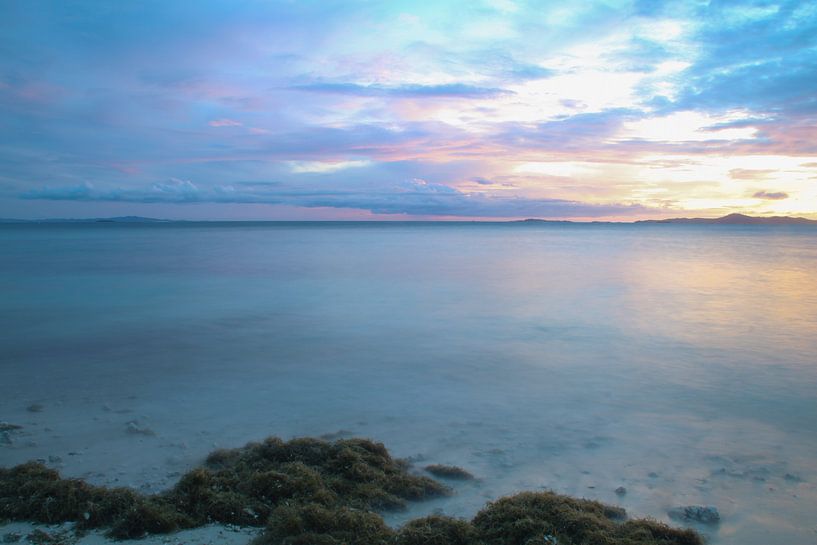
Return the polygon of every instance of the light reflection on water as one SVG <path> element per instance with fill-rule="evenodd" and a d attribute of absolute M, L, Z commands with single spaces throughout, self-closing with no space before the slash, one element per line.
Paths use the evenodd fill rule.
<path fill-rule="evenodd" d="M 631 513 L 665 519 L 666 508 L 681 504 L 717 504 L 725 521 L 710 533 L 720 543 L 813 543 L 817 471 L 817 233 L 813 229 L 661 226 L 423 225 L 92 225 L 1 227 L 0 383 L 15 386 L 0 399 L 0 419 L 23 423 L 27 434 L 0 452 L 3 465 L 59 454 L 66 472 L 98 481 L 164 487 L 215 445 L 232 446 L 268 435 L 315 435 L 342 430 L 383 440 L 397 455 L 464 465 L 482 480 L 459 486 L 459 495 L 391 518 L 394 523 L 435 508 L 470 517 L 485 501 L 515 490 L 542 487 L 624 505 Z M 158 432 L 155 438 L 135 438 L 122 432 L 126 421 L 138 419 Z M 35 401 L 47 406 L 43 413 L 27 413 L 24 408 Z M 612 492 L 621 484 L 629 490 L 622 499 Z"/>

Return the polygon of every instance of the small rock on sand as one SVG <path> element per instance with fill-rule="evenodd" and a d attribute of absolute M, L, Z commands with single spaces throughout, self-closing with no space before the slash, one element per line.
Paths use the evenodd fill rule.
<path fill-rule="evenodd" d="M 619 496 L 624 496 L 627 492 L 626 488 L 622 486 L 620 486 L 614 490 L 615 494 Z"/>
<path fill-rule="evenodd" d="M 136 435 L 155 436 L 156 434 L 153 430 L 147 427 L 142 425 L 136 421 L 130 421 L 126 423 L 126 433 Z"/>

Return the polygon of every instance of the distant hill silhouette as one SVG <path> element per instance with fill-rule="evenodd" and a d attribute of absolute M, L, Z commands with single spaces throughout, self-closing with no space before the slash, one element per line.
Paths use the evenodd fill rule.
<path fill-rule="evenodd" d="M 512 220 L 508 223 L 537 223 L 560 224 L 567 224 L 578 223 L 580 222 L 575 222 L 568 220 L 552 220 L 532 218 L 520 220 Z"/>
<path fill-rule="evenodd" d="M 675 218 L 659 220 L 643 220 L 635 222 L 637 224 L 690 224 L 713 225 L 817 225 L 817 220 L 812 220 L 800 217 L 779 216 L 767 217 L 756 217 L 737 213 L 733 213 L 719 218 Z"/>
<path fill-rule="evenodd" d="M 172 220 L 159 219 L 146 217 L 134 216 L 119 216 L 121 217 L 99 218 L 55 218 L 31 220 L 17 219 L 4 219 L 0 218 L 0 223 L 162 223 L 171 222 Z"/>
<path fill-rule="evenodd" d="M 640 220 L 632 223 L 637 224 L 681 224 L 704 225 L 817 225 L 817 220 L 812 220 L 800 217 L 779 216 L 767 217 L 756 217 L 738 213 L 734 213 L 718 218 L 673 218 L 657 220 Z M 617 224 L 628 222 L 595 221 L 589 222 L 577 222 L 566 220 L 553 220 L 529 218 L 522 220 L 512 220 L 511 223 L 536 224 Z"/>

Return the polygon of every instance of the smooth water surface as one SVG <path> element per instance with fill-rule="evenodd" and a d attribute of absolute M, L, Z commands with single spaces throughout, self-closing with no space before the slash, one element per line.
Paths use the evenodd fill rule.
<path fill-rule="evenodd" d="M 395 455 L 414 458 L 418 468 L 430 462 L 463 465 L 481 479 L 455 486 L 458 494 L 388 518 L 393 523 L 434 510 L 470 517 L 487 501 L 517 490 L 544 488 L 620 504 L 633 515 L 665 519 L 668 507 L 695 504 L 717 505 L 724 521 L 704 530 L 716 543 L 749 545 L 770 543 L 814 544 L 817 534 L 817 228 L 642 225 L 246 223 L 187 224 L 0 225 L 0 419 L 25 426 L 0 445 L 0 466 L 40 457 L 69 475 L 154 490 L 164 488 L 216 446 L 235 446 L 270 435 L 360 435 L 383 441 Z M 41 413 L 25 409 L 38 402 Z"/>

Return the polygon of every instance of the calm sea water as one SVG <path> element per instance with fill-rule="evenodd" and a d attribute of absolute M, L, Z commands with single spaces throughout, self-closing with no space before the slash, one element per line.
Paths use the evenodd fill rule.
<path fill-rule="evenodd" d="M 620 504 L 634 515 L 665 519 L 668 507 L 693 504 L 717 505 L 724 521 L 704 531 L 717 543 L 748 545 L 766 543 L 815 544 L 817 533 L 817 230 L 808 228 L 487 224 L 194 224 L 0 225 L 0 419 L 25 426 L 0 447 L 0 466 L 41 457 L 70 475 L 153 490 L 167 486 L 215 446 L 235 446 L 267 436 L 353 434 L 382 440 L 397 456 L 413 456 L 419 467 L 431 462 L 461 464 L 481 479 L 460 485 L 454 498 L 422 504 L 389 520 L 394 523 L 434 510 L 470 517 L 488 500 L 519 490 L 544 488 Z M 154 431 L 155 436 L 127 433 L 129 424 Z M 25 410 L 33 402 L 43 405 L 41 413 Z M 618 485 L 628 488 L 623 498 L 613 494 Z"/>

